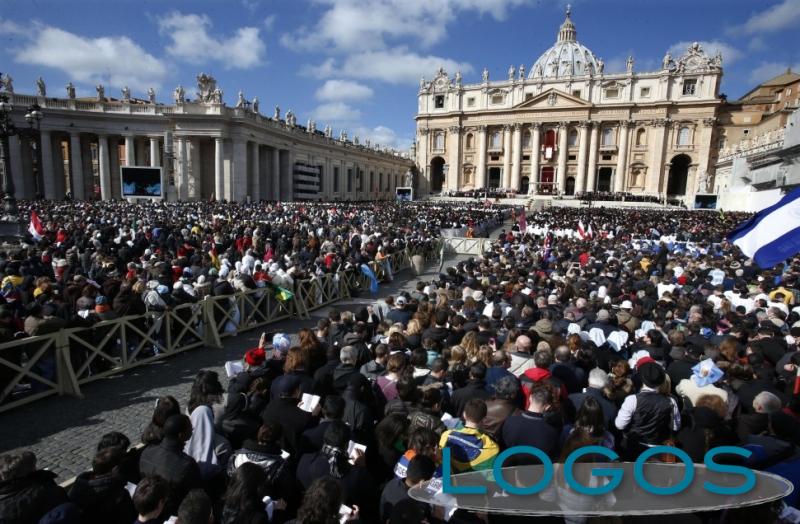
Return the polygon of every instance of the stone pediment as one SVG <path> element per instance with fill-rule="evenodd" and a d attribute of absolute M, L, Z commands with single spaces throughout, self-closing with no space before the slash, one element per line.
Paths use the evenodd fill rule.
<path fill-rule="evenodd" d="M 546 91 L 520 103 L 513 108 L 516 109 L 546 109 L 583 108 L 587 108 L 591 107 L 591 103 L 579 98 L 555 89 L 550 89 Z"/>

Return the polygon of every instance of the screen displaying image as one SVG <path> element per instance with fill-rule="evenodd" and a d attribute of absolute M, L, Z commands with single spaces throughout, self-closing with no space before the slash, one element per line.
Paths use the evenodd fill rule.
<path fill-rule="evenodd" d="M 162 176 L 160 167 L 121 167 L 121 176 L 122 196 L 127 197 L 162 198 L 162 186 L 161 184 Z"/>
<path fill-rule="evenodd" d="M 409 187 L 397 187 L 396 190 L 396 201 L 413 201 L 413 189 Z"/>

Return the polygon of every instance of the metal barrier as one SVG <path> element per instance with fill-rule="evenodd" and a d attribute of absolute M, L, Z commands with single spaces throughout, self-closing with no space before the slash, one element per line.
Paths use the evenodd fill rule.
<path fill-rule="evenodd" d="M 481 238 L 447 238 L 442 239 L 445 245 L 445 253 L 449 254 L 452 253 L 459 254 L 482 255 L 485 251 L 485 247 L 487 243 L 491 244 L 491 239 Z"/>

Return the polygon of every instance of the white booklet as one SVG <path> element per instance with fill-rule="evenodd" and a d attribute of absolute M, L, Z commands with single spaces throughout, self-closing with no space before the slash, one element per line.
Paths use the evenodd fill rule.
<path fill-rule="evenodd" d="M 350 464 L 354 464 L 356 459 L 358 458 L 357 451 L 365 453 L 367 446 L 362 444 L 357 443 L 351 440 L 348 445 L 348 451 L 347 449 Z"/>
<path fill-rule="evenodd" d="M 460 418 L 456 418 L 446 412 L 442 415 L 441 420 L 447 428 L 451 430 L 456 428 L 460 422 Z"/>
<path fill-rule="evenodd" d="M 310 413 L 314 411 L 319 404 L 321 400 L 321 396 L 314 395 L 307 393 L 302 394 L 301 402 L 297 405 L 300 409 Z"/>
<path fill-rule="evenodd" d="M 340 524 L 345 524 L 353 513 L 353 509 L 346 505 L 341 505 L 339 512 L 340 520 Z"/>

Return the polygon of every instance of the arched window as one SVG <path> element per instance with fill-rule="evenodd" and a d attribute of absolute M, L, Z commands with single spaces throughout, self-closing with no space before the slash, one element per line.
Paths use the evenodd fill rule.
<path fill-rule="evenodd" d="M 568 146 L 573 147 L 578 145 L 578 131 L 575 129 L 571 129 L 568 134 Z"/>
<path fill-rule="evenodd" d="M 439 132 L 435 134 L 434 139 L 434 149 L 437 150 L 443 150 L 444 148 L 444 134 L 440 132 Z"/>
<path fill-rule="evenodd" d="M 691 129 L 687 126 L 683 126 L 679 128 L 677 144 L 680 146 L 690 145 L 691 141 Z"/>
<path fill-rule="evenodd" d="M 466 139 L 466 148 L 469 149 L 473 149 L 474 147 L 474 139 L 473 134 L 469 133 L 471 134 L 467 134 Z"/>
<path fill-rule="evenodd" d="M 646 145 L 646 131 L 643 127 L 637 131 L 636 136 L 636 144 L 637 146 L 641 146 Z"/>
<path fill-rule="evenodd" d="M 604 128 L 602 131 L 602 146 L 609 146 L 614 145 L 615 141 L 615 134 L 613 128 Z"/>
<path fill-rule="evenodd" d="M 492 149 L 502 149 L 502 134 L 498 131 L 496 131 L 491 134 L 490 147 Z"/>

